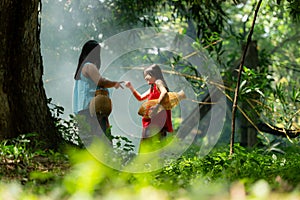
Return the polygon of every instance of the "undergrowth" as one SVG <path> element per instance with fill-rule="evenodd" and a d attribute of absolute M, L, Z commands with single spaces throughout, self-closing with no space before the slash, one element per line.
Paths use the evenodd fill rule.
<path fill-rule="evenodd" d="M 261 148 L 248 149 L 235 144 L 235 152 L 234 156 L 229 156 L 228 146 L 217 147 L 209 154 L 204 157 L 198 156 L 198 147 L 194 144 L 179 158 L 165 163 L 165 167 L 157 171 L 146 173 L 126 173 L 105 166 L 84 149 L 72 148 L 65 152 L 41 151 L 37 150 L 33 151 L 27 147 L 31 137 L 22 136 L 10 141 L 4 141 L 0 144 L 1 154 L 0 158 L 1 166 L 0 172 L 1 182 L 0 197 L 13 188 L 19 188 L 14 199 L 23 199 L 29 196 L 41 199 L 73 199 L 79 196 L 86 199 L 109 199 L 114 197 L 124 199 L 145 199 L 147 193 L 151 193 L 159 199 L 176 199 L 180 198 L 195 199 L 200 195 L 205 199 L 212 197 L 223 199 L 229 199 L 233 190 L 238 190 L 251 199 L 263 194 L 272 195 L 286 195 L 291 191 L 294 195 L 299 193 L 298 189 L 300 178 L 298 173 L 299 159 L 299 148 L 296 146 L 292 148 L 282 148 L 283 153 L 268 151 Z M 257 186 L 262 191 L 255 194 Z"/>

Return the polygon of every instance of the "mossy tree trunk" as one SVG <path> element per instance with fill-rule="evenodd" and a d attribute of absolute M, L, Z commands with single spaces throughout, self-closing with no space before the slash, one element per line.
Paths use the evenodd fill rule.
<path fill-rule="evenodd" d="M 1 17 L 0 30 L 0 46 L 1 44 L 0 56 L 0 139 L 17 137 L 21 134 L 34 133 L 38 134 L 37 139 L 45 144 L 47 148 L 57 146 L 59 139 L 57 131 L 47 103 L 47 99 L 43 85 L 42 77 L 43 73 L 43 68 L 40 47 L 40 18 L 41 0 L 26 0 L 18 1 L 2 0 L 0 4 L 0 13 Z"/>

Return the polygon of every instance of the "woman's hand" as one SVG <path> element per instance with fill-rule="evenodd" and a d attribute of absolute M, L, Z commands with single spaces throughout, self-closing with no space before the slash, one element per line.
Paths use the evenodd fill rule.
<path fill-rule="evenodd" d="M 150 92 L 150 89 L 144 93 L 142 94 L 141 94 L 137 91 L 135 89 L 131 83 L 130 81 L 126 81 L 124 82 L 126 87 L 129 88 L 137 100 L 140 101 L 147 99 L 148 96 Z"/>
<path fill-rule="evenodd" d="M 123 81 L 119 81 L 121 82 L 116 82 L 115 86 L 113 86 L 117 89 L 120 88 L 124 89 L 122 85 L 121 84 L 125 82 Z"/>
<path fill-rule="evenodd" d="M 129 81 L 125 81 L 125 86 L 131 90 L 133 93 L 135 90 L 131 82 Z"/>
<path fill-rule="evenodd" d="M 130 89 L 133 87 L 130 81 L 125 81 L 125 86 Z"/>

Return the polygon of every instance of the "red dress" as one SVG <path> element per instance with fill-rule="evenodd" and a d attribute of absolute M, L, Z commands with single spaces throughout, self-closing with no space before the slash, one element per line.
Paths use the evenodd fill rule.
<path fill-rule="evenodd" d="M 173 130 L 171 118 L 171 110 L 163 110 L 156 115 L 151 118 L 152 119 L 143 117 L 142 120 L 143 129 L 144 128 L 146 128 L 150 126 L 150 125 L 153 126 L 157 127 L 161 130 L 163 129 L 168 132 L 173 132 Z M 159 98 L 160 94 L 159 90 L 157 89 L 156 84 L 153 84 L 150 89 L 150 93 L 148 97 L 148 100 L 157 99 Z"/>

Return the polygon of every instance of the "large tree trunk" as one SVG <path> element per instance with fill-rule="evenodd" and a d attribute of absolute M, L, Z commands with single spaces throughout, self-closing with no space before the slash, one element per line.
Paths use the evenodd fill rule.
<path fill-rule="evenodd" d="M 0 28 L 0 46 L 1 44 L 0 56 L 0 139 L 16 137 L 21 134 L 33 133 L 37 133 L 39 141 L 45 142 L 48 147 L 54 147 L 58 144 L 59 138 L 49 109 L 47 103 L 47 99 L 43 85 L 42 77 L 43 71 L 42 60 L 40 48 L 40 28 L 39 15 L 41 4 L 40 0 L 24 0 L 18 1 L 2 0 L 0 4 L 1 21 Z"/>

